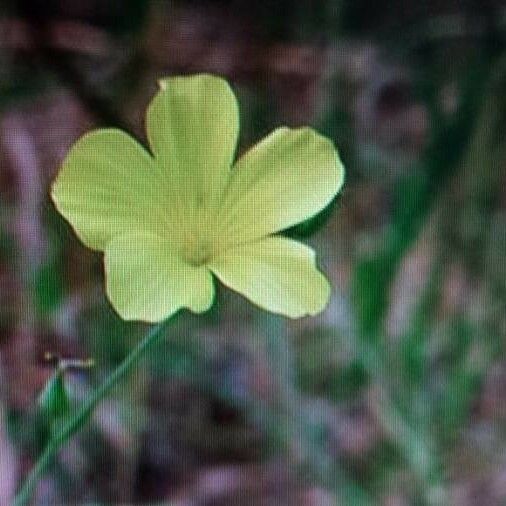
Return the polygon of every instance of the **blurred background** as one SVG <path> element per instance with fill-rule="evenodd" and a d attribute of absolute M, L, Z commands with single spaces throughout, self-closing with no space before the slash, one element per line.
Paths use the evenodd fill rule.
<path fill-rule="evenodd" d="M 200 318 L 187 313 L 176 320 L 164 341 L 96 411 L 90 423 L 66 445 L 36 491 L 33 504 L 171 504 L 180 506 L 257 505 L 505 505 L 506 497 L 506 4 L 498 0 L 365 1 L 321 0 L 254 2 L 249 0 L 197 1 L 3 0 L 0 7 L 0 506 L 7 506 L 48 439 L 48 422 L 37 400 L 54 368 L 42 358 L 47 350 L 68 358 L 95 359 L 95 368 L 65 375 L 70 402 L 76 406 L 122 360 L 148 327 L 121 321 L 105 299 L 101 256 L 83 247 L 49 201 L 49 186 L 71 144 L 89 128 L 119 126 L 144 141 L 143 116 L 159 77 L 207 71 L 225 76 L 232 83 L 241 107 L 241 153 L 278 125 L 311 125 L 335 141 L 347 170 L 347 182 L 339 199 L 318 217 L 287 232 L 316 247 L 320 263 L 334 288 L 329 307 L 320 316 L 291 322 L 262 312 L 229 291 L 219 290 L 214 308 Z"/>

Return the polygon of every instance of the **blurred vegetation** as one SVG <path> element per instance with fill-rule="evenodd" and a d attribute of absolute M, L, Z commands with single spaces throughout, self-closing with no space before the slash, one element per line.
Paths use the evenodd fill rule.
<path fill-rule="evenodd" d="M 47 440 L 51 427 L 37 400 L 54 370 L 42 358 L 46 350 L 70 358 L 95 359 L 94 369 L 66 372 L 67 401 L 74 406 L 118 364 L 146 330 L 142 325 L 125 323 L 116 316 L 104 297 L 101 257 L 85 249 L 49 203 L 48 188 L 69 145 L 92 126 L 118 126 L 144 139 L 142 113 L 161 75 L 207 71 L 227 76 L 237 92 L 241 109 L 240 153 L 278 124 L 311 124 L 336 142 L 348 172 L 344 193 L 317 217 L 286 232 L 311 242 L 335 289 L 328 309 L 319 317 L 293 323 L 260 312 L 232 293 L 219 289 L 214 307 L 202 318 L 186 314 L 177 321 L 155 354 L 100 408 L 87 428 L 63 450 L 37 491 L 34 504 L 206 504 L 500 505 L 506 502 L 506 268 L 506 10 L 500 2 L 346 2 L 337 0 L 260 2 L 232 1 L 151 1 L 99 2 L 16 0 L 0 5 L 0 504 L 7 504 Z"/>

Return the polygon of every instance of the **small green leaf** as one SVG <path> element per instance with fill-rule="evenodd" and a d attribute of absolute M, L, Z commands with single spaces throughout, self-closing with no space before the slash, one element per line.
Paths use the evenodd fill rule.
<path fill-rule="evenodd" d="M 45 315 L 49 314 L 56 309 L 63 297 L 64 290 L 63 285 L 63 280 L 61 276 L 61 269 L 58 268 L 57 261 L 53 260 L 42 265 L 35 275 L 34 284 L 34 294 L 36 306 L 40 315 Z"/>
<path fill-rule="evenodd" d="M 57 370 L 49 379 L 44 389 L 40 394 L 38 402 L 43 414 L 48 420 L 50 422 L 56 421 L 66 415 L 70 410 L 70 405 L 64 381 L 64 372 L 61 370 Z"/>

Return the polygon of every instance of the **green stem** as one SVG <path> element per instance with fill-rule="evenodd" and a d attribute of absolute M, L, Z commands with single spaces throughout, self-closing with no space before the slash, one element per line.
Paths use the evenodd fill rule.
<path fill-rule="evenodd" d="M 123 361 L 90 396 L 64 424 L 59 431 L 52 437 L 30 473 L 24 482 L 15 499 L 14 506 L 22 506 L 28 503 L 40 478 L 44 475 L 49 465 L 60 449 L 74 433 L 76 433 L 87 420 L 101 400 L 108 395 L 117 383 L 125 377 L 128 373 L 159 339 L 165 335 L 164 331 L 171 317 L 151 329 L 143 339 L 129 354 Z"/>

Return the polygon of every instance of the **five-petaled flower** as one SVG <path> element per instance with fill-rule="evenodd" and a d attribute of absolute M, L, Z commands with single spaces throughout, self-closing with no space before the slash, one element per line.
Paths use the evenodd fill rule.
<path fill-rule="evenodd" d="M 344 170 L 333 144 L 309 128 L 293 129 L 279 127 L 245 154 L 232 167 L 239 129 L 239 116 L 236 98 L 225 80 L 209 75 L 168 78 L 160 81 L 160 89 L 148 107 L 146 121 L 150 153 L 128 135 L 118 129 L 99 129 L 85 135 L 70 149 L 52 189 L 52 197 L 60 213 L 69 221 L 84 244 L 105 254 L 106 288 L 109 300 L 122 318 L 132 320 L 161 321 L 183 307 L 201 313 L 210 307 L 214 298 L 213 274 L 225 285 L 235 290 L 262 308 L 291 317 L 316 314 L 325 307 L 331 291 L 328 282 L 316 267 L 314 251 L 303 244 L 276 234 L 314 215 L 328 205 L 343 185 Z"/>

